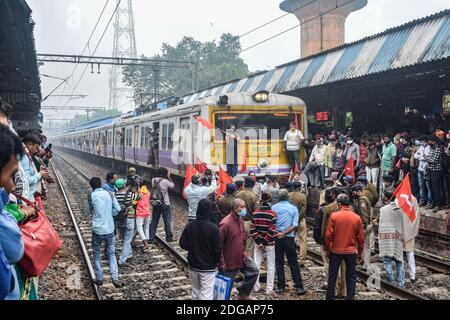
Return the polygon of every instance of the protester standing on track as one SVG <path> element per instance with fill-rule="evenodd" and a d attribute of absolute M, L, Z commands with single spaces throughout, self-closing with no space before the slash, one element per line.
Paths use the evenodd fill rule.
<path fill-rule="evenodd" d="M 96 277 L 96 285 L 103 285 L 103 272 L 100 254 L 102 242 L 105 242 L 107 255 L 109 262 L 110 271 L 112 280 L 114 286 L 120 287 L 119 279 L 118 278 L 119 274 L 115 252 L 115 247 L 114 224 L 113 216 L 117 215 L 120 211 L 120 207 L 114 195 L 114 194 L 102 189 L 101 179 L 97 177 L 90 178 L 90 184 L 93 191 L 89 196 L 89 209 L 85 214 L 92 214 L 92 244 L 94 260 L 94 265 Z"/>
<path fill-rule="evenodd" d="M 197 209 L 197 218 L 187 224 L 181 235 L 179 243 L 181 248 L 188 251 L 189 278 L 192 286 L 192 300 L 212 300 L 213 296 L 215 279 L 222 249 L 222 242 L 219 227 L 215 224 L 211 222 L 212 203 L 207 199 L 202 199 L 199 203 Z"/>

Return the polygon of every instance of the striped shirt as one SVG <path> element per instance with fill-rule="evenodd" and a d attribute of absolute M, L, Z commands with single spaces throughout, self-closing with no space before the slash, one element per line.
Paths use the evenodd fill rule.
<path fill-rule="evenodd" d="M 438 172 L 443 170 L 443 165 L 444 161 L 443 150 L 441 147 L 437 146 L 437 147 L 431 149 L 428 158 L 427 156 L 428 163 L 428 167 L 431 172 Z"/>
<path fill-rule="evenodd" d="M 265 246 L 272 246 L 275 244 L 274 240 L 276 232 L 276 213 L 271 210 L 269 206 L 265 206 L 260 209 L 254 212 L 251 221 L 250 232 L 254 239 L 257 245 L 261 244 Z"/>

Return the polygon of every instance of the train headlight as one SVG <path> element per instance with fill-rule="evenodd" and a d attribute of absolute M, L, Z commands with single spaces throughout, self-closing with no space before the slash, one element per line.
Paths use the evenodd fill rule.
<path fill-rule="evenodd" d="M 260 103 L 267 102 L 269 98 L 269 92 L 267 91 L 260 91 L 253 95 L 253 100 Z"/>
<path fill-rule="evenodd" d="M 269 165 L 268 161 L 265 159 L 261 159 L 259 160 L 257 165 L 259 169 L 266 169 Z"/>

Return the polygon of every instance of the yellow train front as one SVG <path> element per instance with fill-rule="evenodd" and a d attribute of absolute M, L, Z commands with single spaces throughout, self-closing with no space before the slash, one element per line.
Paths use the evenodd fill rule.
<path fill-rule="evenodd" d="M 239 140 L 237 148 L 237 154 L 238 174 L 246 175 L 250 171 L 254 171 L 257 176 L 274 175 L 288 175 L 291 171 L 286 155 L 283 151 L 283 140 L 291 122 L 295 123 L 304 136 L 307 137 L 307 110 L 304 102 L 299 98 L 265 92 L 243 93 L 222 97 L 217 104 L 208 106 L 208 119 L 213 125 L 215 129 L 210 131 L 210 141 L 209 148 L 202 144 L 201 154 L 209 153 L 209 162 L 217 171 L 219 164 L 224 170 L 227 164 L 233 163 L 233 156 L 226 153 L 234 153 L 233 144 L 226 144 L 226 137 L 231 127 L 235 127 Z M 304 151 L 301 151 L 301 159 L 304 160 Z M 205 158 L 199 157 L 202 161 Z"/>

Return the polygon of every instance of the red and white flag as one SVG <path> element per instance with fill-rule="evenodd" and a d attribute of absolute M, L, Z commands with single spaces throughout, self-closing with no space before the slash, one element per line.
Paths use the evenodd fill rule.
<path fill-rule="evenodd" d="M 248 159 L 247 158 L 247 153 L 246 146 L 244 146 L 244 155 L 243 153 L 244 159 L 244 163 L 242 164 L 240 172 L 241 174 L 246 172 L 247 170 Z"/>
<path fill-rule="evenodd" d="M 415 221 L 416 215 L 414 203 L 411 191 L 410 178 L 408 173 L 401 184 L 399 185 L 394 194 L 395 198 L 397 199 L 398 205 L 409 218 L 413 222 Z"/>
<path fill-rule="evenodd" d="M 205 162 L 204 162 L 197 157 L 196 156 L 196 161 L 194 167 L 200 174 L 204 174 L 204 173 L 208 168 Z"/>
<path fill-rule="evenodd" d="M 196 174 L 197 174 L 197 170 L 193 167 L 190 165 L 189 164 L 186 168 L 186 175 L 184 184 L 182 194 L 182 195 L 185 200 L 187 198 L 185 192 L 186 187 L 191 183 L 192 177 L 193 176 Z"/>
<path fill-rule="evenodd" d="M 209 129 L 213 129 L 214 127 L 212 123 L 207 120 L 202 118 L 198 116 L 194 116 L 194 117 L 200 124 Z"/>
<path fill-rule="evenodd" d="M 231 177 L 219 166 L 218 188 L 216 194 L 217 198 L 222 195 L 223 195 L 226 190 L 228 184 L 232 183 L 233 181 Z"/>
<path fill-rule="evenodd" d="M 351 157 L 348 162 L 344 169 L 344 176 L 352 176 L 353 178 L 353 182 L 357 181 L 356 180 L 354 165 L 354 161 L 353 157 Z"/>

